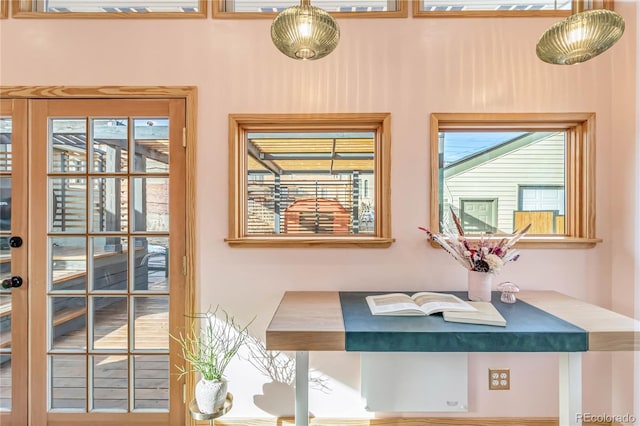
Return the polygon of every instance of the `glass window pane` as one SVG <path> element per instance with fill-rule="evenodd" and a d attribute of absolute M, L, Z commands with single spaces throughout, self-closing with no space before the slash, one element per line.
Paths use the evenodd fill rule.
<path fill-rule="evenodd" d="M 134 350 L 140 350 L 163 349 L 168 351 L 169 343 L 169 300 L 168 296 L 162 296 L 158 297 L 133 297 L 134 321 Z"/>
<path fill-rule="evenodd" d="M 49 357 L 50 367 L 50 386 L 49 391 L 50 405 L 51 409 L 65 411 L 86 411 L 86 356 L 82 355 L 54 355 Z"/>
<path fill-rule="evenodd" d="M 128 239 L 125 237 L 91 237 L 93 250 L 92 263 L 93 278 L 92 276 L 92 292 L 117 292 L 126 291 L 128 287 Z"/>
<path fill-rule="evenodd" d="M 134 383 L 134 409 L 149 409 L 165 411 L 168 410 L 169 372 L 169 359 L 168 355 L 139 355 L 134 357 L 133 377 Z"/>
<path fill-rule="evenodd" d="M 133 182 L 133 187 L 131 197 L 131 202 L 133 206 L 134 220 L 134 228 L 135 232 L 169 232 L 169 178 L 164 178 L 156 177 L 154 178 L 132 178 Z"/>
<path fill-rule="evenodd" d="M 460 0 L 453 2 L 450 0 L 425 0 L 421 2 L 421 10 L 426 11 L 438 12 L 455 11 L 529 11 L 552 10 L 571 10 L 571 0 L 541 0 L 537 1 L 525 0 Z"/>
<path fill-rule="evenodd" d="M 34 0 L 34 4 L 39 12 L 80 12 L 93 13 L 120 12 L 139 13 L 164 12 L 191 13 L 199 11 L 199 0 L 106 0 L 47 0 L 46 2 Z"/>
<path fill-rule="evenodd" d="M 247 233 L 251 235 L 302 234 L 374 234 L 375 200 L 374 179 L 375 136 L 374 132 L 298 132 L 294 133 L 248 133 L 247 172 Z M 364 191 L 365 181 L 368 190 Z"/>
<path fill-rule="evenodd" d="M 136 292 L 143 291 L 168 293 L 169 289 L 168 251 L 169 241 L 169 237 L 134 237 L 135 255 L 134 263 L 135 265 L 134 289 Z"/>
<path fill-rule="evenodd" d="M 51 276 L 49 281 L 50 285 L 50 291 L 61 292 L 83 292 L 86 288 L 87 277 L 86 252 L 86 239 L 83 237 L 50 237 L 50 254 L 51 258 L 50 265 Z"/>
<path fill-rule="evenodd" d="M 11 290 L 0 288 L 0 352 L 9 352 L 11 349 L 11 343 L 12 335 L 11 337 L 12 323 L 12 309 Z M 0 277 L 0 281 L 9 278 L 7 277 Z M 0 356 L 0 363 L 1 361 L 1 354 Z"/>
<path fill-rule="evenodd" d="M 12 196 L 11 192 L 12 184 L 11 177 L 7 176 L 2 176 L 0 179 L 0 231 L 9 232 L 11 231 L 11 204 Z"/>
<path fill-rule="evenodd" d="M 58 173 L 81 173 L 86 171 L 86 164 L 87 160 L 86 156 L 87 126 L 85 119 L 76 119 L 64 118 L 64 119 L 51 119 L 50 152 L 49 151 L 50 166 L 50 171 Z"/>
<path fill-rule="evenodd" d="M 529 235 L 565 234 L 565 132 L 480 132 L 451 131 L 440 133 L 440 155 L 442 159 L 440 189 L 440 223 L 453 230 L 449 212 L 452 207 L 460 218 L 465 231 L 471 233 L 511 233 L 532 223 Z"/>
<path fill-rule="evenodd" d="M 169 169 L 169 122 L 167 118 L 137 119 L 133 120 L 134 124 L 135 164 L 135 172 L 142 173 L 167 173 Z"/>
<path fill-rule="evenodd" d="M 127 171 L 129 146 L 128 148 L 128 120 L 125 118 L 113 118 L 111 119 L 96 119 L 92 120 L 92 146 L 93 160 L 92 164 L 94 172 L 119 173 Z"/>
<path fill-rule="evenodd" d="M 11 353 L 0 353 L 0 412 L 6 411 L 10 411 L 12 406 L 12 378 L 11 357 Z"/>
<path fill-rule="evenodd" d="M 100 178 L 91 178 L 92 198 L 92 232 L 126 232 L 128 228 L 128 178 L 122 178 L 102 177 Z"/>
<path fill-rule="evenodd" d="M 122 297 L 91 297 L 91 315 L 93 327 L 92 350 L 105 350 L 109 349 L 122 350 L 127 350 L 128 346 L 128 319 L 127 296 Z"/>
<path fill-rule="evenodd" d="M 86 301 L 85 297 L 54 296 L 49 298 L 50 302 L 51 322 L 49 326 L 51 345 L 52 350 L 78 351 L 83 352 L 86 350 Z"/>
<path fill-rule="evenodd" d="M 407 1 L 405 0 L 313 0 L 312 5 L 323 9 L 329 12 L 379 12 L 394 11 L 398 10 L 398 1 Z M 300 2 L 295 0 L 268 0 L 263 1 L 249 0 L 224 1 L 228 12 L 280 12 L 289 7 L 300 4 Z"/>
<path fill-rule="evenodd" d="M 112 355 L 110 356 L 91 356 L 92 368 L 92 407 L 93 411 L 128 411 L 128 357 L 125 355 Z"/>
<path fill-rule="evenodd" d="M 87 208 L 86 203 L 86 178 L 82 177 L 71 177 L 67 178 L 49 178 L 49 190 L 51 207 L 50 222 L 50 228 L 52 232 L 63 232 L 84 233 L 86 229 Z"/>
<path fill-rule="evenodd" d="M 0 172 L 10 172 L 12 168 L 11 166 L 12 160 L 12 118 L 8 117 L 0 116 Z"/>

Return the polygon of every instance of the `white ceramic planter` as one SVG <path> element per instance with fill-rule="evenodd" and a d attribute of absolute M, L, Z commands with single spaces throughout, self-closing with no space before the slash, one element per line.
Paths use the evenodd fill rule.
<path fill-rule="evenodd" d="M 195 386 L 195 398 L 200 412 L 204 414 L 213 414 L 223 406 L 226 398 L 227 390 L 227 381 L 223 379 L 221 381 L 201 379 Z"/>
<path fill-rule="evenodd" d="M 488 272 L 481 272 L 469 270 L 468 273 L 468 298 L 472 301 L 480 301 L 491 302 L 491 293 L 493 278 L 493 274 Z"/>

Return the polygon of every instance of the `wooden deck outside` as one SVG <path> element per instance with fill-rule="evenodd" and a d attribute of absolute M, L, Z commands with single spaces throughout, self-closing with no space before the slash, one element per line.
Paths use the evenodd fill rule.
<path fill-rule="evenodd" d="M 77 321 L 78 325 L 55 339 L 53 348 L 83 350 L 76 354 L 59 354 L 51 356 L 52 392 L 52 409 L 74 409 L 84 411 L 87 404 L 87 374 L 93 369 L 93 388 L 89 403 L 89 410 L 109 410 L 128 411 L 131 404 L 132 409 L 168 410 L 169 367 L 168 344 L 168 317 L 169 301 L 168 296 L 135 297 L 135 306 L 134 335 L 131 341 L 132 351 L 148 351 L 153 349 L 160 353 L 139 353 L 127 356 L 129 336 L 127 301 L 124 295 L 121 299 L 96 311 L 94 322 L 93 354 L 87 357 L 84 352 L 86 348 L 86 321 Z M 11 361 L 0 364 L 0 410 L 4 411 L 10 408 L 11 378 Z M 134 389 L 130 405 L 128 383 L 132 383 Z"/>

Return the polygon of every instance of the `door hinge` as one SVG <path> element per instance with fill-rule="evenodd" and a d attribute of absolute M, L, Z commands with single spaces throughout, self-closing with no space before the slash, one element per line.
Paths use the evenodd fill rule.
<path fill-rule="evenodd" d="M 183 268 L 183 275 L 186 276 L 187 276 L 187 256 L 183 256 L 183 260 L 182 264 Z"/>
<path fill-rule="evenodd" d="M 186 127 L 182 129 L 182 146 L 186 148 L 187 144 L 186 137 Z"/>

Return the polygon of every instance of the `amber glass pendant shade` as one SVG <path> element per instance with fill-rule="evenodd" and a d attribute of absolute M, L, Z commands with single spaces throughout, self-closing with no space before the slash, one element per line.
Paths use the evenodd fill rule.
<path fill-rule="evenodd" d="M 542 61 L 553 64 L 569 65 L 586 61 L 604 52 L 616 43 L 622 37 L 625 27 L 624 20 L 618 13 L 603 9 L 598 9 L 578 13 L 570 16 L 554 25 L 543 34 L 536 47 L 536 54 Z"/>
<path fill-rule="evenodd" d="M 324 57 L 333 51 L 337 46 L 340 36 L 339 28 L 334 18 L 322 9 L 312 6 L 303 0 L 299 6 L 293 6 L 286 9 L 276 16 L 271 26 L 271 35 L 274 45 L 284 54 L 294 59 L 303 60 L 316 60 Z"/>

